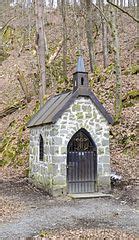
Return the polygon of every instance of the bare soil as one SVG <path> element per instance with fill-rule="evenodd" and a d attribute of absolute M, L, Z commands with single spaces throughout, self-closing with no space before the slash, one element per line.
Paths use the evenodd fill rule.
<path fill-rule="evenodd" d="M 0 233 L 0 239 L 15 239 L 28 239 L 28 237 L 41 235 L 48 237 L 45 239 L 138 239 L 139 235 L 139 216 L 137 208 L 136 194 L 132 186 L 128 186 L 121 191 L 117 190 L 113 190 L 113 197 L 109 198 L 105 198 L 74 200 L 67 197 L 63 197 L 53 198 L 47 195 L 47 193 L 37 189 L 29 183 L 24 177 L 19 179 L 1 181 L 1 194 L 2 198 L 1 205 L 2 213 Z M 34 238 L 39 240 L 38 236 Z"/>

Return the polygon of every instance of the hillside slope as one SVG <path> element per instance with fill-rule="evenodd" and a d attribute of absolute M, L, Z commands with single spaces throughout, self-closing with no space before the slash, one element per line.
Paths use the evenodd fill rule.
<path fill-rule="evenodd" d="M 2 95 L 1 114 L 2 126 L 1 124 L 2 146 L 2 178 L 12 177 L 18 175 L 23 175 L 27 174 L 29 153 L 29 131 L 26 126 L 27 122 L 38 109 L 39 105 L 36 90 L 36 86 L 38 83 L 37 60 L 36 52 L 34 46 L 34 35 L 32 33 L 32 45 L 30 49 L 26 41 L 24 48 L 19 52 L 20 47 L 9 47 L 9 57 L 3 61 L 0 67 L 1 77 L 1 89 Z M 124 181 L 133 180 L 137 178 L 136 141 L 136 102 L 138 94 L 136 90 L 137 73 L 136 62 L 136 54 L 134 48 L 136 40 L 136 26 L 132 20 L 126 16 L 119 16 L 119 35 L 121 51 L 122 83 L 123 82 L 122 90 L 123 106 L 122 114 L 120 122 L 111 127 L 110 136 L 111 160 L 112 166 L 112 170 L 122 175 Z M 103 69 L 103 62 L 101 43 L 101 34 L 99 34 L 95 43 L 95 47 L 97 66 L 94 74 L 89 74 L 91 88 L 110 113 L 114 116 L 114 85 L 115 75 L 113 71 L 113 53 L 109 54 L 109 68 Z M 47 78 L 49 81 L 47 88 L 46 98 L 58 92 L 64 91 L 71 88 L 72 84 L 72 74 L 75 68 L 78 52 L 78 47 L 76 39 L 76 32 L 71 10 L 69 14 L 70 17 L 68 23 L 69 34 L 68 47 L 68 56 L 67 60 L 68 66 L 69 85 L 66 88 L 62 76 L 62 50 L 53 63 L 47 66 Z M 55 52 L 61 41 L 61 18 L 58 11 L 47 13 L 47 24 L 46 29 L 49 51 L 48 59 Z M 89 73 L 89 59 L 84 29 L 83 27 L 82 40 L 86 68 Z M 22 76 L 31 96 L 31 101 L 27 103 L 20 81 Z M 17 29 L 18 24 L 17 20 L 13 20 L 12 25 Z M 31 31 L 34 31 L 33 26 Z M 14 36 L 16 39 L 16 32 Z M 34 87 L 34 81 L 36 85 Z"/>

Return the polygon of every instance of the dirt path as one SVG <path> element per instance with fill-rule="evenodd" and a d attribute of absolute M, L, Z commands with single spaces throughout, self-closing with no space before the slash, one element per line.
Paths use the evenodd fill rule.
<path fill-rule="evenodd" d="M 10 202 L 13 207 L 11 212 L 9 206 L 8 214 L 3 210 L 4 215 L 2 219 L 3 220 L 0 229 L 0 239 L 13 239 L 15 240 L 20 238 L 18 237 L 28 237 L 37 234 L 40 230 L 45 229 L 76 228 L 80 227 L 91 228 L 99 227 L 104 228 L 114 228 L 128 231 L 134 233 L 139 233 L 139 217 L 138 212 L 135 205 L 133 206 L 128 206 L 125 202 L 117 200 L 113 198 L 109 199 L 104 198 L 100 199 L 73 200 L 66 198 L 61 198 L 53 199 L 36 189 L 32 186 L 28 184 L 24 181 L 13 183 L 15 182 L 3 182 L 1 185 L 1 193 L 2 199 L 5 199 Z M 6 205 L 1 208 L 5 209 Z"/>

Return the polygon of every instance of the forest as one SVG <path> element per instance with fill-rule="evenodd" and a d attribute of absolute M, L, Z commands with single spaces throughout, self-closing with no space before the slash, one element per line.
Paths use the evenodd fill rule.
<path fill-rule="evenodd" d="M 139 92 L 137 88 L 137 83 L 139 70 L 138 59 L 137 60 L 139 43 L 137 29 L 139 23 L 138 0 L 34 0 L 0 0 L 0 73 L 1 107 L 0 113 L 1 123 L 1 162 L 0 166 L 1 170 L 1 182 L 26 181 L 29 173 L 29 130 L 26 125 L 32 117 L 45 103 L 52 96 L 66 92 L 71 91 L 73 84 L 72 79 L 76 66 L 78 57 L 83 56 L 86 70 L 89 76 L 89 84 L 91 89 L 103 105 L 113 117 L 115 123 L 110 128 L 110 151 L 111 171 L 122 178 L 120 187 L 130 186 L 131 192 L 127 193 L 126 198 L 130 194 L 136 198 L 136 188 L 138 184 L 137 163 L 137 147 L 136 124 L 137 118 L 136 109 Z M 3 200 L 3 214 L 7 217 L 10 211 L 14 211 L 11 203 L 7 200 Z M 133 236 L 127 236 L 120 238 L 120 230 L 118 233 L 119 238 L 111 238 L 116 234 L 112 231 L 107 239 L 138 239 Z M 98 233 L 102 237 L 107 237 L 107 234 L 95 232 L 97 238 L 89 238 L 90 232 L 86 233 L 87 238 L 78 238 L 81 239 L 100 239 Z M 71 239 L 77 234 L 70 232 Z M 42 237 L 48 236 L 43 232 L 41 232 Z M 13 182 L 12 189 L 15 186 Z"/>

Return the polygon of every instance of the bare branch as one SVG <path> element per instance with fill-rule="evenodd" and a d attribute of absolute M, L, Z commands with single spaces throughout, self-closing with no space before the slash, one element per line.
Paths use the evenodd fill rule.
<path fill-rule="evenodd" d="M 62 42 L 61 40 L 57 48 L 56 47 L 56 52 L 55 50 L 54 54 L 51 55 L 49 59 L 47 64 L 48 66 L 53 63 L 56 58 L 61 50 L 63 44 L 63 40 Z"/>
<path fill-rule="evenodd" d="M 9 23 L 10 22 L 17 17 L 15 16 L 13 17 L 6 22 L 2 28 L 0 28 L 1 32 Z"/>
<path fill-rule="evenodd" d="M 98 10 L 99 10 L 100 13 L 107 23 L 110 24 L 109 21 L 101 9 L 96 5 L 92 2 L 92 5 Z"/>
<path fill-rule="evenodd" d="M 132 18 L 132 19 L 138 23 L 139 23 L 139 19 L 136 18 L 122 8 L 117 5 L 113 3 L 108 0 L 107 1 L 108 3 L 115 7 L 119 10 L 123 12 L 125 14 Z"/>

